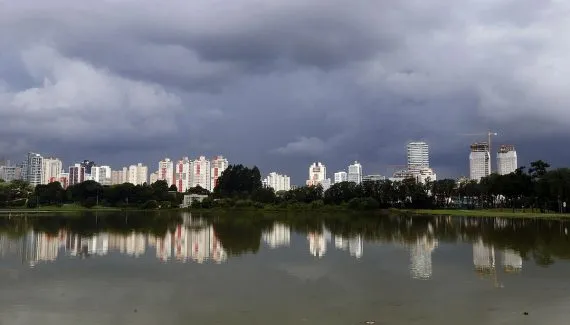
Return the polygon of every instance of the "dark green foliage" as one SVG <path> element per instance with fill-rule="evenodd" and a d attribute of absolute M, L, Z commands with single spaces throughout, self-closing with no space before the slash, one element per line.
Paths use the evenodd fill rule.
<path fill-rule="evenodd" d="M 97 198 L 95 197 L 89 197 L 85 199 L 81 202 L 81 204 L 82 206 L 88 208 L 92 208 L 96 206 L 97 202 Z"/>
<path fill-rule="evenodd" d="M 158 209 L 159 207 L 159 203 L 155 200 L 150 200 L 146 202 L 141 206 L 141 208 L 146 209 Z"/>
<path fill-rule="evenodd" d="M 210 195 L 210 192 L 206 189 L 205 189 L 198 185 L 198 186 L 188 189 L 187 193 L 190 194 L 206 195 Z"/>
<path fill-rule="evenodd" d="M 275 202 L 277 197 L 276 196 L 274 190 L 271 188 L 258 188 L 253 191 L 251 195 L 251 199 L 256 202 L 258 202 L 266 204 L 274 203 Z"/>
<path fill-rule="evenodd" d="M 255 166 L 251 169 L 240 164 L 238 165 L 230 165 L 221 175 L 218 179 L 218 183 L 213 192 L 219 197 L 246 197 L 254 192 L 254 191 L 262 188 L 261 175 L 259 169 Z"/>

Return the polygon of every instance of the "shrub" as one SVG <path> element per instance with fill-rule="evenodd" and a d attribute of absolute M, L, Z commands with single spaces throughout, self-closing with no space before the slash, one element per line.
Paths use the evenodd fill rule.
<path fill-rule="evenodd" d="M 260 209 L 264 208 L 264 204 L 259 202 L 254 202 L 253 205 L 255 208 L 262 208 Z"/>
<path fill-rule="evenodd" d="M 81 202 L 81 205 L 84 207 L 88 208 L 92 208 L 96 206 L 97 202 L 96 198 L 92 197 L 89 197 L 87 198 Z"/>
<path fill-rule="evenodd" d="M 360 200 L 360 209 L 365 210 L 371 210 L 378 209 L 380 206 L 379 202 L 376 199 L 369 197 Z"/>
<path fill-rule="evenodd" d="M 202 208 L 207 209 L 209 209 L 213 207 L 214 203 L 212 199 L 210 198 L 204 198 L 200 204 Z"/>
<path fill-rule="evenodd" d="M 149 200 L 143 204 L 141 208 L 144 209 L 158 209 L 159 207 L 159 205 L 157 201 L 155 200 Z"/>
<path fill-rule="evenodd" d="M 358 198 L 352 198 L 348 203 L 348 208 L 353 209 L 358 209 L 360 206 L 360 202 L 362 201 Z"/>
<path fill-rule="evenodd" d="M 33 199 L 29 199 L 26 204 L 26 207 L 29 208 L 36 208 L 38 207 L 37 200 Z"/>
<path fill-rule="evenodd" d="M 310 209 L 319 209 L 323 207 L 324 205 L 324 204 L 323 200 L 317 200 L 312 202 L 310 207 L 312 208 Z"/>
<path fill-rule="evenodd" d="M 169 201 L 161 201 L 160 204 L 160 208 L 163 209 L 169 209 L 171 206 L 171 202 Z"/>
<path fill-rule="evenodd" d="M 238 207 L 250 207 L 252 204 L 252 202 L 248 200 L 238 200 L 235 202 L 235 206 Z"/>

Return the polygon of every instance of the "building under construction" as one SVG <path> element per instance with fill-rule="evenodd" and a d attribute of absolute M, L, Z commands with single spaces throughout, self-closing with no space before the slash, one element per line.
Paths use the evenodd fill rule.
<path fill-rule="evenodd" d="M 516 151 L 514 145 L 501 145 L 498 150 L 497 155 L 497 173 L 500 175 L 506 175 L 514 172 L 518 167 L 518 160 Z"/>

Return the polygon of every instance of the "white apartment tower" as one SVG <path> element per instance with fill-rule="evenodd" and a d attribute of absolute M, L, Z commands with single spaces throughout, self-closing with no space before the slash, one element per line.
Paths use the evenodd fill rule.
<path fill-rule="evenodd" d="M 101 184 L 102 185 L 111 185 L 113 181 L 112 178 L 112 171 L 110 166 L 93 166 L 91 170 L 91 176 L 93 180 Z"/>
<path fill-rule="evenodd" d="M 191 168 L 192 164 L 188 157 L 184 157 L 183 159 L 178 161 L 176 165 L 175 172 L 175 182 L 178 192 L 184 193 L 190 188 L 191 174 Z"/>
<path fill-rule="evenodd" d="M 31 186 L 35 186 L 41 184 L 42 184 L 42 178 L 43 158 L 40 154 L 29 152 L 27 158 L 24 165 L 25 169 L 25 179 Z"/>
<path fill-rule="evenodd" d="M 348 181 L 348 174 L 344 171 L 339 171 L 334 174 L 334 182 L 335 184 Z"/>
<path fill-rule="evenodd" d="M 470 179 L 473 180 L 480 181 L 481 178 L 489 176 L 491 172 L 491 164 L 489 151 L 489 147 L 487 142 L 473 143 L 470 148 L 471 152 L 469 157 L 470 167 Z"/>
<path fill-rule="evenodd" d="M 229 164 L 228 160 L 222 156 L 221 155 L 213 158 L 211 162 L 211 190 L 213 191 L 216 186 L 217 186 L 218 180 L 224 170 L 228 168 Z"/>
<path fill-rule="evenodd" d="M 211 183 L 211 166 L 210 161 L 206 159 L 207 158 L 203 156 L 201 156 L 192 162 L 191 178 L 191 182 L 190 186 L 195 187 L 199 186 L 212 192 Z"/>
<path fill-rule="evenodd" d="M 416 170 L 424 168 L 429 168 L 429 147 L 427 143 L 422 141 L 416 142 L 415 141 L 407 143 L 407 166 L 408 170 Z"/>
<path fill-rule="evenodd" d="M 498 151 L 497 156 L 497 171 L 499 175 L 506 175 L 514 172 L 518 167 L 517 154 L 514 145 L 501 145 Z"/>
<path fill-rule="evenodd" d="M 127 182 L 136 185 L 142 185 L 147 182 L 148 178 L 148 167 L 143 165 L 142 163 L 138 163 L 137 165 L 132 165 L 128 167 L 127 174 Z"/>
<path fill-rule="evenodd" d="M 322 182 L 326 180 L 326 166 L 320 162 L 314 162 L 309 168 L 309 178 L 306 182 L 307 187 L 308 186 L 315 186 L 321 184 L 322 184 Z"/>
<path fill-rule="evenodd" d="M 348 176 L 348 182 L 353 182 L 359 185 L 362 181 L 362 165 L 356 161 L 355 160 L 354 164 L 348 166 L 348 173 L 347 178 Z"/>
<path fill-rule="evenodd" d="M 166 158 L 158 163 L 158 180 L 163 180 L 167 182 L 168 186 L 170 186 L 174 184 L 173 175 L 173 162 L 168 158 Z"/>
<path fill-rule="evenodd" d="M 263 183 L 267 186 L 272 188 L 275 192 L 284 191 L 288 191 L 291 189 L 290 182 L 290 177 L 289 177 L 285 175 L 281 175 L 275 172 L 271 172 L 263 181 Z"/>
<path fill-rule="evenodd" d="M 47 184 L 53 182 L 59 181 L 63 167 L 62 161 L 57 158 L 44 158 L 42 165 L 42 184 Z"/>

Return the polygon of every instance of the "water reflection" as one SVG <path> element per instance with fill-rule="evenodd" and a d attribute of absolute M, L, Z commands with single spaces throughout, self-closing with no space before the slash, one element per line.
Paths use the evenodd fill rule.
<path fill-rule="evenodd" d="M 25 264 L 36 267 L 43 263 L 54 262 L 61 258 L 96 258 L 115 253 L 134 258 L 153 257 L 162 262 L 197 263 L 211 262 L 223 263 L 235 256 L 247 253 L 257 253 L 261 242 L 271 251 L 277 248 L 291 248 L 293 233 L 305 236 L 306 242 L 298 244 L 305 245 L 310 254 L 318 259 L 325 258 L 331 249 L 343 252 L 355 259 L 363 259 L 365 247 L 388 245 L 400 248 L 403 254 L 409 254 L 409 274 L 412 279 L 427 280 L 437 274 L 437 264 L 434 268 L 433 255 L 443 245 L 456 245 L 463 242 L 472 245 L 472 257 L 474 273 L 481 277 L 491 279 L 499 286 L 498 278 L 499 272 L 506 274 L 521 273 L 525 262 L 533 259 L 537 265 L 547 267 L 556 261 L 570 258 L 570 242 L 567 234 L 568 222 L 551 220 L 515 220 L 496 218 L 451 218 L 439 217 L 411 218 L 389 217 L 356 217 L 352 219 L 327 217 L 305 222 L 262 220 L 236 216 L 232 218 L 193 217 L 188 213 L 169 217 L 150 215 L 130 216 L 114 215 L 78 218 L 47 217 L 0 218 L 0 259 L 17 257 Z"/>

